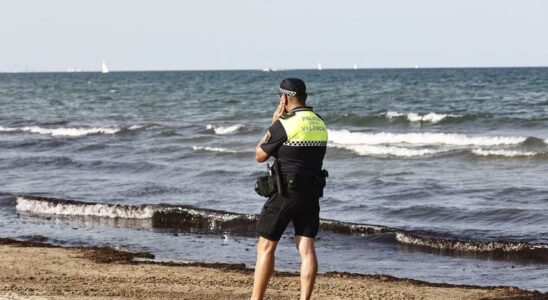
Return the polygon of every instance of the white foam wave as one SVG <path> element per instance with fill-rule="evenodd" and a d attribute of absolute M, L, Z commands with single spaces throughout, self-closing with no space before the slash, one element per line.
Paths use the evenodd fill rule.
<path fill-rule="evenodd" d="M 13 132 L 19 130 L 15 128 L 8 128 L 1 126 L 0 127 L 0 132 Z"/>
<path fill-rule="evenodd" d="M 422 122 L 431 123 L 433 124 L 438 123 L 447 118 L 457 118 L 462 117 L 462 115 L 450 114 L 440 114 L 432 112 L 422 115 L 418 113 L 413 112 L 407 113 L 402 113 L 393 111 L 389 111 L 385 113 L 381 113 L 381 115 L 385 115 L 389 119 L 406 116 L 409 121 L 414 123 L 418 123 Z"/>
<path fill-rule="evenodd" d="M 475 241 L 467 241 L 444 239 L 440 239 L 416 236 L 402 232 L 396 232 L 396 240 L 400 243 L 432 248 L 441 250 L 458 251 L 490 252 L 498 251 L 507 252 L 515 252 L 531 250 L 539 250 L 546 249 L 546 245 L 533 245 L 523 242 L 485 241 L 487 242 Z"/>
<path fill-rule="evenodd" d="M 422 156 L 431 155 L 438 153 L 444 152 L 444 150 L 424 149 L 416 149 L 400 147 L 390 146 L 359 145 L 342 145 L 330 144 L 330 146 L 341 148 L 353 151 L 359 155 L 368 156 L 385 156 L 408 157 L 418 157 Z"/>
<path fill-rule="evenodd" d="M 209 151 L 213 152 L 230 153 L 238 153 L 238 151 L 228 149 L 224 148 L 216 147 L 208 147 L 196 146 L 192 146 L 192 149 L 195 151 Z"/>
<path fill-rule="evenodd" d="M 135 130 L 139 129 L 144 128 L 147 126 L 145 125 L 132 125 L 127 129 L 130 130 Z"/>
<path fill-rule="evenodd" d="M 129 206 L 102 204 L 86 204 L 56 203 L 30 199 L 23 197 L 17 197 L 16 209 L 20 211 L 38 214 L 70 215 L 75 216 L 91 216 L 112 218 L 137 219 L 148 219 L 152 217 L 156 209 L 146 206 Z"/>
<path fill-rule="evenodd" d="M 13 128 L 0 126 L 0 132 L 27 132 L 37 134 L 42 134 L 54 136 L 59 136 L 76 137 L 88 135 L 93 134 L 114 134 L 120 132 L 121 128 L 96 127 L 88 128 L 45 128 L 37 126 L 29 126 Z"/>
<path fill-rule="evenodd" d="M 216 133 L 215 134 L 223 135 L 226 134 L 230 134 L 238 132 L 240 129 L 245 127 L 245 125 L 239 124 L 234 125 L 230 126 L 224 127 L 219 126 L 219 127 L 209 124 L 206 126 L 207 130 L 212 130 Z"/>
<path fill-rule="evenodd" d="M 508 145 L 514 145 L 519 144 L 525 141 L 525 137 L 482 136 L 472 137 L 461 134 L 439 133 L 388 133 L 384 132 L 376 133 L 371 133 L 351 132 L 347 130 L 328 130 L 329 138 L 332 143 L 342 145 L 384 145 L 399 144 L 422 145 L 444 145 L 467 146 L 485 146 Z"/>
<path fill-rule="evenodd" d="M 486 150 L 479 148 L 480 149 L 476 149 L 472 150 L 472 153 L 476 155 L 483 156 L 492 156 L 511 157 L 525 157 L 534 156 L 540 153 L 535 152 L 520 151 L 510 150 Z"/>

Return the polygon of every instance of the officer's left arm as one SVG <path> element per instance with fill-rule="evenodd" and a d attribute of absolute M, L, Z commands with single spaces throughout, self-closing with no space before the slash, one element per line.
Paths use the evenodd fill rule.
<path fill-rule="evenodd" d="M 266 161 L 270 156 L 270 155 L 265 152 L 261 147 L 262 143 L 259 143 L 256 148 L 256 155 L 255 157 L 257 162 L 261 163 Z"/>
<path fill-rule="evenodd" d="M 283 127 L 280 121 L 278 120 L 270 127 L 261 140 L 257 146 L 255 156 L 257 162 L 264 162 L 278 150 L 285 141 L 287 141 L 287 136 Z"/>

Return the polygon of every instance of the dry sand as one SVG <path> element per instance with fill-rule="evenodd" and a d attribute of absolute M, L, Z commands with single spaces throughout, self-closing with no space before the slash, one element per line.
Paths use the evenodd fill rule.
<path fill-rule="evenodd" d="M 242 265 L 220 264 L 186 264 L 139 262 L 135 258 L 151 258 L 151 254 L 122 252 L 108 248 L 62 248 L 36 242 L 19 242 L 8 239 L 0 239 L 0 299 L 248 299 L 251 291 L 253 271 Z M 459 286 L 443 284 L 437 284 L 377 275 L 361 275 L 341 273 L 329 273 L 318 276 L 312 299 L 547 299 L 548 294 L 526 291 L 510 287 L 500 287 L 486 288 L 474 286 Z M 299 291 L 299 277 L 294 273 L 276 273 L 273 277 L 267 293 L 267 299 L 298 299 Z"/>

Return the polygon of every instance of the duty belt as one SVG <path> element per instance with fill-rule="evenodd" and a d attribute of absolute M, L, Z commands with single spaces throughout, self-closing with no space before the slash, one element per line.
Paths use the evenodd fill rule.
<path fill-rule="evenodd" d="M 279 175 L 280 173 L 278 162 L 276 160 L 270 169 L 267 165 L 268 171 L 268 176 L 262 176 L 258 178 L 255 186 L 255 190 L 260 196 L 269 197 L 275 193 L 282 194 L 289 191 L 293 192 L 308 191 L 308 190 L 315 191 L 319 197 L 323 197 L 323 190 L 326 184 L 326 179 L 329 173 L 325 170 L 320 171 L 316 175 L 292 174 Z"/>
<path fill-rule="evenodd" d="M 318 191 L 321 198 L 323 195 L 323 190 L 326 184 L 326 179 L 328 176 L 328 172 L 325 170 L 321 170 L 318 174 L 314 175 L 292 174 L 287 174 L 282 176 L 282 180 L 284 185 L 288 191 L 294 190 L 292 191 L 300 190 L 303 188 L 314 189 Z"/>

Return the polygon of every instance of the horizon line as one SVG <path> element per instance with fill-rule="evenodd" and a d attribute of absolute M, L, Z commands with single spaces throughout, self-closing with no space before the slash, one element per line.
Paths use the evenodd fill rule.
<path fill-rule="evenodd" d="M 114 70 L 110 70 L 109 73 L 140 72 L 181 72 L 220 71 L 250 71 L 273 72 L 300 71 L 314 71 L 345 70 L 409 70 L 432 69 L 499 69 L 522 68 L 548 68 L 548 65 L 520 65 L 516 66 L 434 66 L 422 67 L 418 66 L 394 67 L 359 67 L 355 69 L 351 67 L 346 67 L 322 68 L 322 70 L 318 70 L 317 68 L 289 68 L 271 69 L 271 70 L 256 68 L 251 69 L 247 68 L 219 69 L 140 69 L 130 70 L 126 69 Z M 41 73 L 101 73 L 101 69 L 93 70 L 81 70 L 77 71 L 59 70 L 16 70 L 10 71 L 0 70 L 0 74 L 18 74 Z"/>

